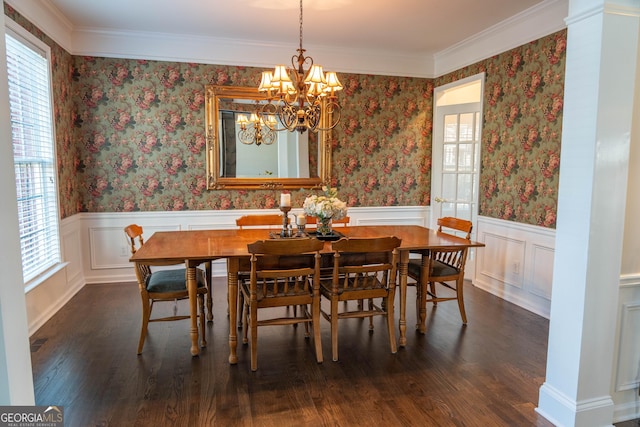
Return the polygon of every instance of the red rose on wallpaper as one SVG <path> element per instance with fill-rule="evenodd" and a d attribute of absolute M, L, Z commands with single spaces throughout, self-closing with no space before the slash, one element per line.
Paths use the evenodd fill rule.
<path fill-rule="evenodd" d="M 518 120 L 521 116 L 518 104 L 514 103 L 512 103 L 509 107 L 509 111 L 505 120 L 505 124 L 508 128 L 512 127 L 516 120 Z"/>
<path fill-rule="evenodd" d="M 345 123 L 347 124 L 343 124 L 344 133 L 349 136 L 352 136 L 356 131 L 360 130 L 360 125 L 356 117 L 352 116 L 346 118 Z"/>
<path fill-rule="evenodd" d="M 219 85 L 223 85 L 227 84 L 230 80 L 230 76 L 226 70 L 218 69 L 214 71 L 214 75 L 211 80 L 211 84 Z"/>
<path fill-rule="evenodd" d="M 392 136 L 395 132 L 399 130 L 399 125 L 397 121 L 393 118 L 389 118 L 386 123 L 383 129 L 383 133 L 388 137 Z"/>
<path fill-rule="evenodd" d="M 545 115 L 546 119 L 551 122 L 556 121 L 558 114 L 562 111 L 563 105 L 563 94 L 551 94 L 551 106 L 547 105 Z"/>
<path fill-rule="evenodd" d="M 348 78 L 344 87 L 344 91 L 347 96 L 351 96 L 360 91 L 360 83 L 358 79 L 354 77 L 348 77 Z"/>
<path fill-rule="evenodd" d="M 205 99 L 204 94 L 201 90 L 193 90 L 191 94 L 186 101 L 187 107 L 192 111 L 199 111 L 204 103 Z"/>
<path fill-rule="evenodd" d="M 489 178 L 484 186 L 484 196 L 487 198 L 491 198 L 494 194 L 496 192 L 497 184 L 494 178 L 492 177 L 490 178 Z"/>
<path fill-rule="evenodd" d="M 512 78 L 523 65 L 523 60 L 522 56 L 519 51 L 514 51 L 511 55 L 510 62 L 506 63 L 507 75 Z"/>
<path fill-rule="evenodd" d="M 132 76 L 130 70 L 121 64 L 115 64 L 113 68 L 108 75 L 108 77 L 112 84 L 116 86 L 121 86 L 126 82 L 124 81 L 132 80 Z"/>
<path fill-rule="evenodd" d="M 162 125 L 165 130 L 172 133 L 179 129 L 183 129 L 186 123 L 178 111 L 170 110 L 166 112 L 165 118 L 162 121 Z"/>
<path fill-rule="evenodd" d="M 163 188 L 158 179 L 152 176 L 142 177 L 141 183 L 138 187 L 143 196 L 149 197 L 154 195 L 154 194 L 158 189 L 162 190 Z"/>
<path fill-rule="evenodd" d="M 118 159 L 114 165 L 114 169 L 117 174 L 122 176 L 127 174 L 131 168 L 135 166 L 134 160 L 127 154 L 121 153 Z"/>
<path fill-rule="evenodd" d="M 162 144 L 158 140 L 157 136 L 150 132 L 145 132 L 143 137 L 138 143 L 138 148 L 144 153 L 148 154 L 155 150 L 159 150 Z"/>
<path fill-rule="evenodd" d="M 177 84 L 181 84 L 184 80 L 178 68 L 176 67 L 169 66 L 166 70 L 160 77 L 160 81 L 163 86 L 168 89 L 174 88 Z"/>
<path fill-rule="evenodd" d="M 548 206 L 544 207 L 545 211 L 545 215 L 541 222 L 538 224 L 546 227 L 550 227 L 556 224 L 556 217 L 555 208 Z"/>
<path fill-rule="evenodd" d="M 548 55 L 548 59 L 550 64 L 554 64 L 559 63 L 560 59 L 564 57 L 564 53 L 566 49 L 567 42 L 565 34 L 559 34 L 555 36 L 555 43 L 553 51 Z"/>
<path fill-rule="evenodd" d="M 408 118 L 412 116 L 416 110 L 417 110 L 418 106 L 416 102 L 412 100 L 408 100 L 405 106 L 403 115 Z"/>
<path fill-rule="evenodd" d="M 503 176 L 508 177 L 511 173 L 513 169 L 517 164 L 516 158 L 515 157 L 512 153 L 508 153 L 502 163 L 501 169 L 503 174 Z"/>
<path fill-rule="evenodd" d="M 492 153 L 493 153 L 495 149 L 501 142 L 499 133 L 495 130 L 491 130 L 490 133 L 489 142 L 487 146 L 487 152 Z"/>
<path fill-rule="evenodd" d="M 363 187 L 363 191 L 366 193 L 370 193 L 371 192 L 379 186 L 378 181 L 376 177 L 376 176 L 370 174 L 366 176 L 366 179 Z"/>
<path fill-rule="evenodd" d="M 101 88 L 94 86 L 88 88 L 88 91 L 83 95 L 82 100 L 84 105 L 89 108 L 95 108 L 101 103 L 108 101 L 108 99 Z"/>
<path fill-rule="evenodd" d="M 99 133 L 93 133 L 90 137 L 85 143 L 85 146 L 90 153 L 96 153 L 100 151 L 104 148 L 110 147 L 110 144 L 105 136 Z"/>
<path fill-rule="evenodd" d="M 191 185 L 189 187 L 190 192 L 194 195 L 196 196 L 200 196 L 206 189 L 207 185 L 206 184 L 206 177 L 201 175 L 197 175 L 194 180 L 195 182 L 192 181 Z"/>
<path fill-rule="evenodd" d="M 385 193 L 384 199 L 382 205 L 385 206 L 392 206 L 397 205 L 397 199 L 395 196 L 395 195 L 387 193 L 386 195 Z"/>
<path fill-rule="evenodd" d="M 387 98 L 391 98 L 392 97 L 399 92 L 400 88 L 398 82 L 395 80 L 390 80 L 386 88 L 385 89 L 384 94 Z"/>
<path fill-rule="evenodd" d="M 347 175 L 351 175 L 355 170 L 359 169 L 359 161 L 356 156 L 350 155 L 349 155 L 346 161 L 346 165 L 344 169 L 344 173 Z"/>
<path fill-rule="evenodd" d="M 369 117 L 380 110 L 380 106 L 379 102 L 376 98 L 370 97 L 364 102 L 364 114 Z"/>
<path fill-rule="evenodd" d="M 559 154 L 553 151 L 547 151 L 548 159 L 540 159 L 540 168 L 542 173 L 545 178 L 550 178 L 554 176 L 556 169 L 558 169 L 560 164 L 560 159 Z"/>
<path fill-rule="evenodd" d="M 518 192 L 519 196 L 521 202 L 526 203 L 530 201 L 531 196 L 535 195 L 536 193 L 535 183 L 529 178 L 524 178 L 524 188 L 520 188 Z"/>
<path fill-rule="evenodd" d="M 542 83 L 542 78 L 539 73 L 533 71 L 530 75 L 530 80 L 526 88 L 525 92 L 525 96 L 528 98 L 532 98 L 538 90 L 540 86 Z"/>
<path fill-rule="evenodd" d="M 493 83 L 493 84 L 489 92 L 488 101 L 489 105 L 494 106 L 496 105 L 498 101 L 502 98 L 503 94 L 503 90 L 500 84 L 498 83 Z"/>
<path fill-rule="evenodd" d="M 414 152 L 415 148 L 416 148 L 417 144 L 414 138 L 410 137 L 410 138 L 406 139 L 402 146 L 401 151 L 403 154 L 408 155 Z"/>
<path fill-rule="evenodd" d="M 528 131 L 526 136 L 522 138 L 522 146 L 525 151 L 531 151 L 535 144 L 539 142 L 541 139 L 539 135 L 538 127 L 531 125 L 530 124 L 527 128 Z"/>
<path fill-rule="evenodd" d="M 407 192 L 416 186 L 416 180 L 414 176 L 407 174 L 405 174 L 403 178 L 404 178 L 402 183 L 401 188 L 403 192 Z"/>
<path fill-rule="evenodd" d="M 164 170 L 170 175 L 176 175 L 180 171 L 186 170 L 186 166 L 184 163 L 182 158 L 175 154 L 171 154 L 169 159 L 167 161 L 164 166 Z"/>
<path fill-rule="evenodd" d="M 501 218 L 507 220 L 512 219 L 514 216 L 514 212 L 513 207 L 511 203 L 505 201 L 503 206 Z"/>
<path fill-rule="evenodd" d="M 111 122 L 110 120 L 111 125 L 114 129 L 118 131 L 122 131 L 128 127 L 132 127 L 135 123 L 130 114 L 130 113 L 119 108 L 112 117 Z"/>
<path fill-rule="evenodd" d="M 154 91 L 150 88 L 142 88 L 142 93 L 138 94 L 135 102 L 138 107 L 143 110 L 147 110 L 153 105 L 159 105 L 159 99 Z"/>
<path fill-rule="evenodd" d="M 363 150 L 364 154 L 370 155 L 379 150 L 379 145 L 378 140 L 374 137 L 373 136 L 368 138 L 364 145 Z"/>
<path fill-rule="evenodd" d="M 196 133 L 195 135 L 186 142 L 188 148 L 191 153 L 195 154 L 199 154 L 206 145 L 206 138 L 204 134 L 200 133 Z"/>
<path fill-rule="evenodd" d="M 389 155 L 388 154 L 384 161 L 383 167 L 382 169 L 385 174 L 389 174 L 393 171 L 398 169 L 398 164 L 396 159 L 395 156 Z"/>

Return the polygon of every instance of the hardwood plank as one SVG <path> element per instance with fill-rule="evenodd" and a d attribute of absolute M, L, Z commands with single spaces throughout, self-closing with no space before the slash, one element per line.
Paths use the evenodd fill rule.
<path fill-rule="evenodd" d="M 258 371 L 251 374 L 248 346 L 238 345 L 238 365 L 228 365 L 228 325 L 225 280 L 214 279 L 214 322 L 207 325 L 208 346 L 196 358 L 190 355 L 189 321 L 151 324 L 142 355 L 136 355 L 140 321 L 140 302 L 136 284 L 87 285 L 31 338 L 36 405 L 64 405 L 67 426 L 175 426 L 275 426 L 324 425 L 339 426 L 362 425 L 378 426 L 413 425 L 439 426 L 551 426 L 535 413 L 539 388 L 544 380 L 548 321 L 467 284 L 465 291 L 468 325 L 462 325 L 455 301 L 428 308 L 426 335 L 413 332 L 415 289 L 409 288 L 407 346 L 391 355 L 383 319 L 374 319 L 375 329 L 369 332 L 367 319 L 348 319 L 340 322 L 340 362 L 331 362 L 329 323 L 321 323 L 325 363 L 316 364 L 312 340 L 304 338 L 303 327 L 276 326 L 259 330 Z M 189 307 L 181 301 L 178 308 L 185 313 Z M 154 307 L 169 312 L 172 307 Z"/>

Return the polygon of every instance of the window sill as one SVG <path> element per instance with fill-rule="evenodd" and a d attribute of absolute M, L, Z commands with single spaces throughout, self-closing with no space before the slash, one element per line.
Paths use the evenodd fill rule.
<path fill-rule="evenodd" d="M 25 284 L 25 295 L 31 291 L 60 271 L 64 269 L 70 262 L 62 262 L 57 264 Z"/>

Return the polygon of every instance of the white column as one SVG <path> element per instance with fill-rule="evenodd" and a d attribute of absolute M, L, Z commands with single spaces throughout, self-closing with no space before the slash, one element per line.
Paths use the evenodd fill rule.
<path fill-rule="evenodd" d="M 0 211 L 0 242 L 0 270 L 2 274 L 0 281 L 0 405 L 34 405 L 34 396 L 25 297 L 22 274 L 17 211 L 15 179 L 9 110 L 5 39 L 3 30 L 0 43 L 0 198 L 3 202 Z M 0 16 L 0 29 L 5 27 L 4 12 Z"/>
<path fill-rule="evenodd" d="M 623 236 L 630 138 L 638 45 L 640 3 L 636 0 L 570 0 L 569 7 L 563 129 L 561 155 L 559 199 L 546 379 L 540 390 L 538 412 L 558 426 L 612 426 L 613 412 L 611 388 Z"/>

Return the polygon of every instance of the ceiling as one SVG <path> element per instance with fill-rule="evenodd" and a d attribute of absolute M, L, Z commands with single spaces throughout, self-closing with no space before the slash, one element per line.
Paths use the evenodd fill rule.
<path fill-rule="evenodd" d="M 308 0 L 304 0 L 303 30 L 304 46 L 319 64 L 324 60 L 316 56 L 314 48 L 324 52 L 339 51 L 344 58 L 364 52 L 371 56 L 429 58 L 516 16 L 526 14 L 533 8 L 541 9 L 560 0 Z M 299 0 L 121 0 L 98 1 L 78 0 L 42 0 L 49 10 L 58 17 L 71 32 L 88 34 L 90 39 L 98 34 L 111 36 L 125 34 L 145 37 L 178 38 L 186 41 L 187 37 L 216 41 L 208 45 L 212 50 L 222 42 L 232 42 L 237 46 L 286 47 L 290 53 L 278 61 L 285 63 L 294 54 L 299 42 Z M 9 0 L 19 10 L 25 5 L 21 1 Z M 248 48 L 247 56 L 253 55 Z"/>

